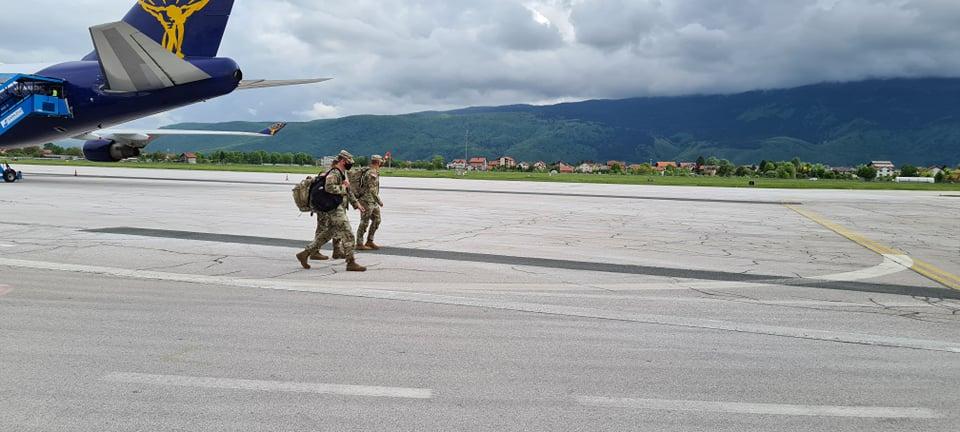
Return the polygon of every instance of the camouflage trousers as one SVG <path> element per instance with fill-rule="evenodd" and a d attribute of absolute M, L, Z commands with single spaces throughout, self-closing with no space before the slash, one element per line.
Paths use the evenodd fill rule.
<path fill-rule="evenodd" d="M 345 209 L 339 207 L 331 212 L 321 212 L 317 214 L 318 219 L 318 223 L 314 241 L 307 247 L 306 251 L 312 254 L 320 251 L 321 247 L 332 239 L 340 240 L 340 247 L 344 255 L 348 259 L 354 259 L 354 238 L 351 226 Z"/>
<path fill-rule="evenodd" d="M 367 211 L 362 213 L 360 225 L 359 225 L 356 236 L 356 241 L 360 243 L 364 242 L 364 237 L 369 226 L 369 235 L 366 241 L 373 242 L 376 233 L 381 223 L 381 210 L 379 205 L 375 202 L 362 202 Z"/>

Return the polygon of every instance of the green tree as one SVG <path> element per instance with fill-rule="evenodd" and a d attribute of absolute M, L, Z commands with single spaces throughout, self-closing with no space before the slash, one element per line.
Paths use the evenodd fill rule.
<path fill-rule="evenodd" d="M 720 159 L 718 166 L 717 176 L 728 177 L 733 175 L 736 168 L 729 160 L 725 159 Z"/>
<path fill-rule="evenodd" d="M 776 172 L 778 178 L 787 179 L 796 179 L 796 167 L 791 163 L 783 163 L 777 168 Z"/>
<path fill-rule="evenodd" d="M 441 170 L 445 168 L 446 162 L 444 157 L 440 155 L 436 155 L 431 159 L 430 169 L 437 170 Z"/>
<path fill-rule="evenodd" d="M 876 179 L 877 175 L 877 170 L 870 166 L 862 165 L 857 168 L 856 173 L 857 176 L 865 180 L 870 181 Z"/>
<path fill-rule="evenodd" d="M 809 172 L 810 175 L 817 178 L 825 178 L 827 172 L 826 167 L 822 164 L 819 163 L 812 166 Z"/>
<path fill-rule="evenodd" d="M 791 160 L 791 162 L 794 166 L 795 170 L 795 172 L 800 172 L 800 169 L 802 165 L 802 162 L 799 157 L 796 157 Z"/>
<path fill-rule="evenodd" d="M 697 158 L 696 163 L 697 167 L 699 167 L 705 164 L 706 163 L 705 159 L 702 155 Z"/>
<path fill-rule="evenodd" d="M 904 164 L 901 168 L 901 176 L 906 177 L 915 177 L 919 176 L 919 172 L 918 168 L 912 165 L 908 164 Z"/>

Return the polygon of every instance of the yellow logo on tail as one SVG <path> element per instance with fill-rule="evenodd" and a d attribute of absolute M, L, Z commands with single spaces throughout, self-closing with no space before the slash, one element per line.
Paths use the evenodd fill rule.
<path fill-rule="evenodd" d="M 163 47 L 181 58 L 184 58 L 183 46 L 186 23 L 192 15 L 206 7 L 210 0 L 138 0 L 139 5 L 148 13 L 158 20 L 163 27 L 164 33 L 161 43 Z"/>

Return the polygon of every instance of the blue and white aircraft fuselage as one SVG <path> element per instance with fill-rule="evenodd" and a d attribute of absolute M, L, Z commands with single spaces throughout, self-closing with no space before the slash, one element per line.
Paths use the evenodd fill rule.
<path fill-rule="evenodd" d="M 277 81 L 254 80 L 245 82 L 239 65 L 231 59 L 216 56 L 234 0 L 138 0 L 123 21 L 91 27 L 95 51 L 82 60 L 49 66 L 38 71 L 22 70 L 17 72 L 31 74 L 16 82 L 13 75 L 0 76 L 0 103 L 0 123 L 6 130 L 0 128 L 0 148 L 25 147 L 70 138 L 85 139 L 85 157 L 99 161 L 116 161 L 137 155 L 154 138 L 164 135 L 219 135 L 268 136 L 276 133 L 284 126 L 280 123 L 260 132 L 185 131 L 173 130 L 145 131 L 115 131 L 108 128 L 134 120 L 229 94 L 236 90 L 314 83 L 324 79 Z M 31 112 L 26 102 L 18 109 L 14 104 L 27 97 L 41 94 L 46 99 L 55 98 L 63 100 L 69 112 Z M 38 80 L 42 78 L 61 81 L 53 84 Z M 9 72 L 9 65 L 2 68 Z"/>

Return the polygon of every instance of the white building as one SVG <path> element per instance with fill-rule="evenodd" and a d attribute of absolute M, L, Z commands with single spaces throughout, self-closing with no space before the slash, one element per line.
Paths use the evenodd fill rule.
<path fill-rule="evenodd" d="M 877 170 L 877 177 L 890 177 L 895 174 L 896 168 L 894 164 L 890 161 L 873 161 L 868 165 Z"/>

